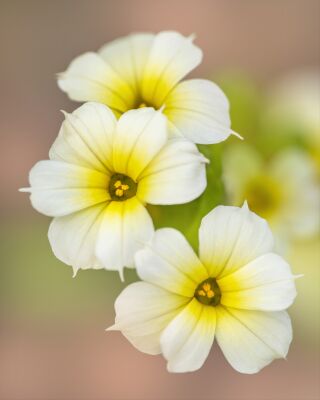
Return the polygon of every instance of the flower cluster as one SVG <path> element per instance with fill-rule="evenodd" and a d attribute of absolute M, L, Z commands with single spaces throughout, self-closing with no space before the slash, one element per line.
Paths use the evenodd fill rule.
<path fill-rule="evenodd" d="M 150 354 L 162 353 L 168 362 L 168 370 L 172 372 L 194 371 L 204 364 L 215 337 L 229 363 L 240 372 L 255 373 L 275 359 L 286 356 L 292 337 L 290 318 L 284 310 L 290 306 L 295 296 L 294 278 L 287 263 L 273 252 L 273 237 L 266 221 L 249 210 L 246 202 L 242 207 L 218 206 L 202 219 L 199 234 L 199 258 L 179 231 L 169 228 L 156 230 L 146 205 L 170 205 L 187 203 L 199 197 L 207 188 L 206 169 L 207 160 L 195 144 L 213 144 L 226 140 L 231 134 L 228 100 L 219 87 L 210 81 L 201 79 L 181 80 L 201 62 L 202 52 L 193 42 L 193 38 L 174 32 L 162 32 L 158 34 L 134 34 L 105 45 L 96 53 L 86 53 L 76 58 L 64 73 L 58 74 L 58 85 L 71 99 L 86 102 L 70 114 L 66 113 L 60 131 L 49 152 L 49 160 L 39 162 L 30 170 L 30 187 L 20 190 L 29 192 L 32 205 L 38 211 L 53 218 L 49 230 L 49 240 L 55 256 L 72 267 L 75 275 L 79 269 L 100 268 L 119 271 L 122 280 L 124 267 L 135 268 L 142 281 L 128 285 L 115 302 L 116 315 L 115 324 L 108 330 L 120 330 L 137 349 Z"/>

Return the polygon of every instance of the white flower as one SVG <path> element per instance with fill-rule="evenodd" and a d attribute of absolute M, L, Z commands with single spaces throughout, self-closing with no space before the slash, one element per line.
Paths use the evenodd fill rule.
<path fill-rule="evenodd" d="M 129 285 L 118 297 L 115 304 L 116 315 L 115 324 L 108 330 L 120 330 L 137 349 L 150 354 L 162 353 L 168 362 L 168 370 L 172 372 L 184 372 L 197 370 L 202 366 L 208 355 L 215 337 L 230 364 L 237 370 L 244 373 L 255 373 L 275 359 L 286 356 L 292 337 L 291 323 L 288 314 L 284 310 L 292 304 L 296 294 L 294 280 L 288 264 L 280 257 L 273 253 L 273 238 L 266 221 L 251 212 L 245 204 L 242 208 L 219 206 L 203 218 L 199 233 L 199 259 L 180 232 L 173 229 L 161 229 L 155 232 L 153 239 L 145 248 L 137 252 L 135 259 L 138 274 L 143 281 Z"/>
<path fill-rule="evenodd" d="M 283 150 L 266 163 L 261 156 L 254 148 L 244 144 L 241 146 L 233 146 L 226 150 L 223 156 L 223 178 L 230 203 L 234 205 L 241 205 L 245 199 L 253 211 L 267 219 L 276 235 L 278 243 L 283 244 L 291 239 L 310 236 L 316 233 L 319 228 L 319 215 L 320 195 L 314 165 L 306 153 L 293 149 Z"/>
<path fill-rule="evenodd" d="M 68 94 L 71 99 L 78 101 L 96 101 L 108 105 L 114 112 L 117 117 L 131 109 L 148 106 L 158 109 L 165 105 L 163 113 L 167 116 L 170 123 L 170 132 L 176 135 L 182 135 L 196 143 L 217 143 L 226 139 L 231 133 L 228 101 L 219 87 L 210 81 L 201 79 L 191 79 L 178 83 L 183 78 L 201 62 L 202 56 L 202 51 L 192 43 L 192 37 L 187 38 L 176 32 L 167 31 L 156 34 L 143 33 L 133 34 L 116 40 L 102 47 L 97 53 L 89 52 L 81 55 L 72 61 L 67 70 L 59 75 L 58 82 L 59 87 Z"/>
<path fill-rule="evenodd" d="M 49 238 L 53 251 L 58 258 L 73 267 L 75 273 L 80 268 L 103 268 L 122 271 L 124 266 L 133 267 L 133 253 L 141 247 L 141 243 L 149 239 L 153 233 L 153 223 L 145 207 L 146 203 L 155 204 L 179 204 L 193 200 L 203 192 L 206 186 L 205 164 L 206 160 L 193 143 L 182 138 L 167 140 L 166 118 L 160 112 L 150 108 L 128 111 L 117 121 L 111 110 L 105 106 L 97 103 L 86 103 L 71 114 L 67 114 L 57 138 L 50 151 L 50 160 L 41 161 L 34 166 L 30 173 L 30 188 L 25 190 L 31 192 L 31 202 L 35 209 L 46 215 L 54 217 L 49 230 Z"/>

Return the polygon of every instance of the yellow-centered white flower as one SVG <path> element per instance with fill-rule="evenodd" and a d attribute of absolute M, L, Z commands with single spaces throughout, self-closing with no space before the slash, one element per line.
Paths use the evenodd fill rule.
<path fill-rule="evenodd" d="M 221 206 L 214 209 L 202 220 L 199 233 L 199 259 L 179 230 L 165 228 L 156 231 L 152 240 L 145 248 L 137 252 L 135 259 L 138 274 L 143 281 L 131 284 L 120 294 L 115 303 L 116 316 L 115 323 L 109 330 L 120 330 L 129 341 L 140 351 L 151 354 L 162 353 L 168 362 L 167 367 L 170 372 L 185 372 L 197 370 L 203 365 L 209 353 L 215 337 L 228 362 L 238 371 L 244 373 L 255 373 L 275 359 L 286 356 L 292 337 L 291 323 L 288 314 L 284 310 L 291 305 L 296 295 L 294 280 L 288 264 L 280 257 L 273 253 L 273 238 L 266 221 L 250 211 L 246 204 L 242 208 Z"/>
<path fill-rule="evenodd" d="M 201 79 L 193 79 L 179 82 L 202 61 L 202 51 L 192 43 L 193 37 L 185 37 L 176 32 L 167 31 L 156 34 L 143 33 L 133 34 L 116 40 L 102 47 L 97 53 L 88 52 L 74 59 L 66 71 L 58 75 L 58 85 L 72 100 L 81 101 L 96 101 L 108 105 L 118 117 L 123 113 L 131 109 L 148 106 L 158 109 L 164 106 L 164 112 L 170 123 L 170 132 L 176 135 L 182 135 L 196 143 L 217 143 L 226 139 L 231 133 L 228 100 L 219 87 L 210 81 Z"/>
<path fill-rule="evenodd" d="M 49 229 L 49 240 L 54 253 L 59 259 L 73 267 L 75 273 L 80 268 L 103 268 L 122 271 L 124 266 L 133 267 L 133 254 L 141 247 L 141 243 L 150 239 L 154 231 L 152 220 L 145 207 L 147 203 L 154 204 L 178 204 L 188 202 L 199 196 L 206 188 L 205 159 L 193 143 L 183 138 L 167 139 L 167 122 L 162 113 L 151 108 L 128 111 L 117 121 L 111 110 L 104 105 L 96 103 L 86 103 L 71 114 L 65 114 L 65 118 L 58 136 L 52 146 L 49 154 L 50 160 L 40 161 L 31 169 L 29 178 L 31 187 L 23 190 L 31 192 L 31 201 L 34 208 L 43 214 L 54 217 Z"/>
<path fill-rule="evenodd" d="M 242 146 L 234 145 L 225 151 L 223 157 L 223 178 L 230 204 L 238 206 L 246 199 L 251 209 L 262 217 L 267 219 L 277 238 L 278 244 L 283 245 L 287 241 L 297 238 L 309 237 L 315 234 L 319 229 L 320 190 L 317 184 L 316 168 L 307 153 L 296 149 L 288 149 L 278 153 L 271 159 L 266 162 L 256 150 L 248 145 L 243 144 Z"/>
<path fill-rule="evenodd" d="M 320 179 L 320 82 L 320 75 L 318 71 L 314 70 L 302 70 L 287 75 L 279 81 L 271 88 L 266 106 L 267 113 L 267 117 L 280 126 L 279 133 L 289 134 L 301 137 L 299 142 L 304 144 L 316 167 L 318 179 Z"/>

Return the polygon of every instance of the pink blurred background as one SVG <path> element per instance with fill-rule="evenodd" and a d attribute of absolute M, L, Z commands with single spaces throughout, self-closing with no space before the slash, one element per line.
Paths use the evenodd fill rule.
<path fill-rule="evenodd" d="M 89 50 L 96 50 L 104 43 L 133 31 L 158 31 L 172 29 L 186 34 L 197 33 L 196 43 L 204 50 L 204 61 L 196 71 L 198 77 L 211 77 L 228 70 L 242 71 L 266 86 L 275 79 L 293 70 L 307 67 L 320 68 L 320 2 L 310 0 L 281 0 L 277 1 L 247 0 L 212 1 L 208 0 L 186 1 L 114 0 L 106 1 L 2 1 L 0 5 L 1 107 L 0 130 L 1 221 L 0 239 L 2 260 L 0 282 L 0 398 L 4 400 L 19 399 L 75 399 L 148 399 L 152 400 L 205 399 L 291 399 L 308 400 L 320 398 L 319 379 L 320 365 L 318 316 L 310 318 L 316 329 L 306 332 L 300 320 L 293 321 L 295 336 L 287 361 L 277 361 L 255 376 L 242 375 L 232 370 L 216 345 L 202 370 L 192 374 L 174 375 L 166 372 L 164 360 L 160 357 L 152 357 L 138 352 L 118 333 L 103 332 L 113 321 L 113 302 L 123 286 L 115 273 L 103 271 L 83 271 L 73 280 L 71 269 L 54 259 L 46 239 L 49 219 L 36 213 L 31 207 L 26 196 L 17 192 L 18 188 L 27 185 L 27 173 L 35 162 L 45 158 L 63 119 L 60 109 L 73 110 L 77 105 L 69 101 L 56 85 L 55 74 L 62 71 L 75 56 Z M 312 313 L 319 297 L 317 285 L 316 294 L 311 303 L 296 306 L 299 313 Z"/>

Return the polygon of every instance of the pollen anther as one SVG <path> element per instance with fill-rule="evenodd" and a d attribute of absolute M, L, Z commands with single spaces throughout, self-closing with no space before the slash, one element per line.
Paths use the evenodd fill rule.
<path fill-rule="evenodd" d="M 214 292 L 211 290 L 210 289 L 207 293 L 207 297 L 210 298 L 214 297 Z"/>
<path fill-rule="evenodd" d="M 202 284 L 204 285 L 202 286 L 205 292 L 209 292 L 207 291 L 211 290 L 211 285 L 208 283 L 204 283 L 206 284 Z"/>
<path fill-rule="evenodd" d="M 202 289 L 198 290 L 198 295 L 210 298 L 214 297 L 215 294 L 211 287 L 210 283 L 207 282 L 202 285 Z"/>
<path fill-rule="evenodd" d="M 212 278 L 208 278 L 196 287 L 195 296 L 199 302 L 206 305 L 215 306 L 219 304 L 220 302 L 221 296 L 221 292 L 219 287 L 216 281 L 216 279 Z"/>
<path fill-rule="evenodd" d="M 126 184 L 122 184 L 121 180 L 117 180 L 114 184 L 115 189 L 116 187 L 115 195 L 119 197 L 121 197 L 125 194 L 123 193 L 129 189 L 129 186 Z"/>
<path fill-rule="evenodd" d="M 118 188 L 115 192 L 115 193 L 117 196 L 122 197 L 124 192 L 122 189 Z"/>
<path fill-rule="evenodd" d="M 110 194 L 111 200 L 116 201 L 125 201 L 131 198 L 136 195 L 137 189 L 137 183 L 128 176 L 124 174 L 116 173 L 110 178 L 108 189 Z"/>

